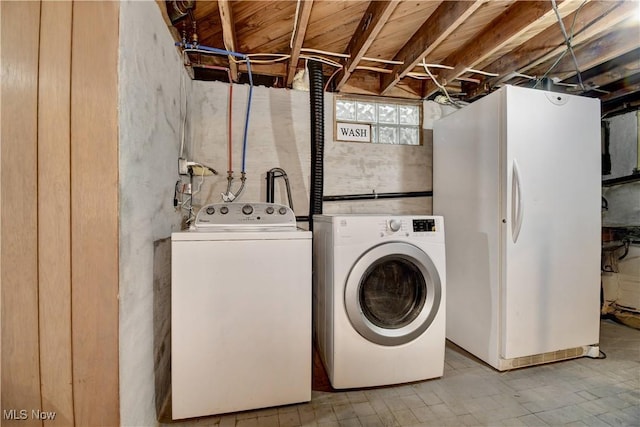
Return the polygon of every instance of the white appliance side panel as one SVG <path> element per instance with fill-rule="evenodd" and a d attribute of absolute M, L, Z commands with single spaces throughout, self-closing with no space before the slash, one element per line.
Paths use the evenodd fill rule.
<path fill-rule="evenodd" d="M 496 363 L 499 350 L 498 328 L 499 260 L 500 213 L 499 150 L 501 134 L 500 125 L 502 91 L 500 90 L 434 123 L 433 207 L 434 215 L 442 215 L 447 225 L 446 232 L 447 286 L 446 335 L 448 339 L 489 363 Z"/>
<path fill-rule="evenodd" d="M 174 241 L 172 245 L 172 398 L 174 419 L 229 412 L 308 401 L 311 395 L 311 239 L 278 241 L 258 240 L 250 242 L 236 241 Z"/>
<path fill-rule="evenodd" d="M 508 218 L 505 239 L 506 282 L 504 288 L 502 325 L 505 331 L 501 347 L 502 357 L 508 359 L 599 343 L 600 242 L 601 203 L 600 116 L 599 101 L 588 98 L 557 94 L 525 88 L 507 87 L 507 112 L 506 201 Z M 521 212 L 521 228 L 514 243 L 514 232 Z M 516 208 L 511 210 L 512 203 L 516 203 Z M 517 204 L 519 196 L 523 204 Z"/>
<path fill-rule="evenodd" d="M 330 222 L 314 221 L 313 254 L 314 295 L 313 308 L 315 341 L 320 355 L 327 371 L 330 371 L 332 364 L 333 328 L 333 305 L 332 301 L 333 289 L 333 278 L 332 274 L 333 268 L 333 245 L 331 236 L 332 226 Z"/>

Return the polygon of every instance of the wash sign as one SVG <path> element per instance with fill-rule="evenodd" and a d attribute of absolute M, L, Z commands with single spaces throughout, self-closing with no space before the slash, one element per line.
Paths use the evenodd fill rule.
<path fill-rule="evenodd" d="M 371 142 L 371 124 L 363 124 L 336 122 L 336 139 L 339 141 L 364 142 Z"/>

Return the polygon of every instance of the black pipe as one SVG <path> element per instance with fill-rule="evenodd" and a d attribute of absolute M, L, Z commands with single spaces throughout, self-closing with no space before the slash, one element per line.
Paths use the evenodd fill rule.
<path fill-rule="evenodd" d="M 273 203 L 274 201 L 275 182 L 275 173 L 273 170 L 269 170 L 266 174 L 266 202 L 269 203 Z"/>
<path fill-rule="evenodd" d="M 340 201 L 363 200 L 388 199 L 393 198 L 402 198 L 425 197 L 433 197 L 433 191 L 417 191 L 415 192 L 403 192 L 381 193 L 354 194 L 348 195 L 344 195 L 324 196 L 322 201 Z"/>
<path fill-rule="evenodd" d="M 310 186 L 309 229 L 313 231 L 313 223 L 312 219 L 313 215 L 322 213 L 323 191 L 323 169 L 324 147 L 324 81 L 321 63 L 311 60 L 307 65 L 309 74 L 310 94 L 311 141 L 311 167 Z"/>
<path fill-rule="evenodd" d="M 282 168 L 277 167 L 269 170 L 266 175 L 266 201 L 269 203 L 273 203 L 275 199 L 275 179 L 280 177 L 284 178 L 286 186 L 286 190 L 289 207 L 294 210 L 290 185 L 287 174 Z"/>
<path fill-rule="evenodd" d="M 602 181 L 602 186 L 604 187 L 608 187 L 616 185 L 640 181 L 640 173 L 636 173 L 636 174 L 629 175 L 621 177 L 616 178 L 612 178 L 607 180 Z"/>

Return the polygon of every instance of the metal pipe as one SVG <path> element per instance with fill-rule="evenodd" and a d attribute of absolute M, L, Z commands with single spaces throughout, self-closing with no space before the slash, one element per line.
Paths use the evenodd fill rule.
<path fill-rule="evenodd" d="M 273 170 L 269 170 L 266 174 L 266 202 L 269 203 L 273 203 L 274 201 L 275 181 L 275 173 Z"/>
<path fill-rule="evenodd" d="M 322 200 L 325 201 L 342 201 L 365 200 L 400 198 L 430 197 L 434 196 L 432 191 L 417 191 L 415 192 L 400 192 L 378 193 L 375 192 L 364 194 L 336 195 L 330 196 L 324 196 Z"/>

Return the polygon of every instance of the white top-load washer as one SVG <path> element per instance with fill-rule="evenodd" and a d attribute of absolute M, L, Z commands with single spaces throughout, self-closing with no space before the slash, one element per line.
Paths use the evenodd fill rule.
<path fill-rule="evenodd" d="M 194 230 L 172 233 L 171 347 L 172 418 L 179 419 L 240 411 L 309 401 L 311 397 L 311 232 L 297 229 L 293 211 L 285 206 L 269 203 L 233 203 L 207 205 L 198 212 Z"/>
<path fill-rule="evenodd" d="M 339 389 L 378 386 L 416 381 L 442 376 L 444 368 L 445 328 L 445 251 L 443 218 L 435 216 L 363 215 L 315 215 L 314 220 L 314 321 L 317 346 L 333 387 Z"/>

